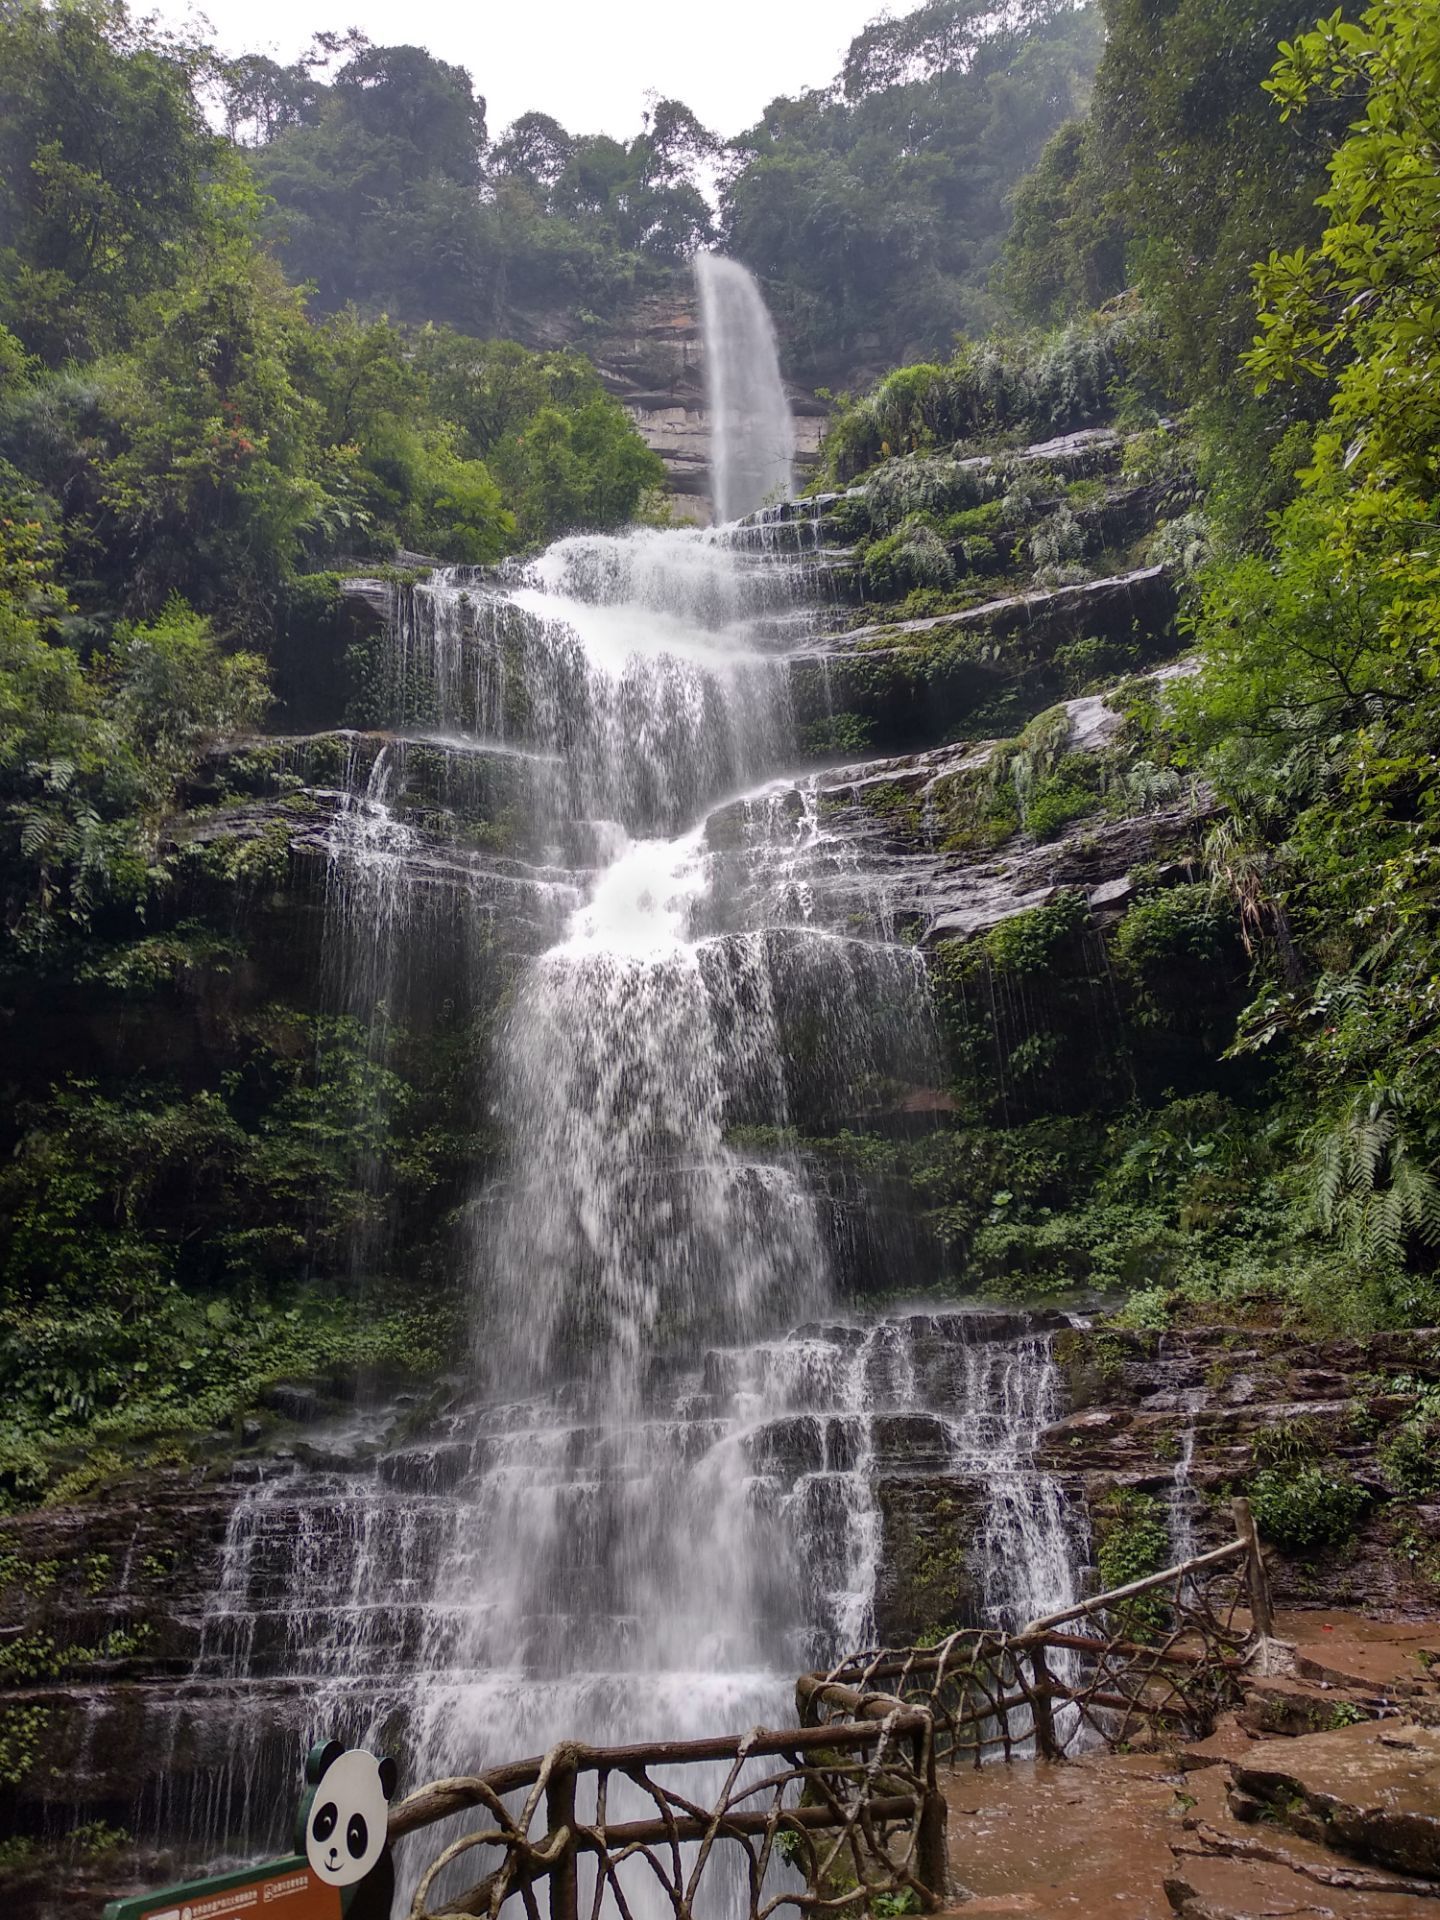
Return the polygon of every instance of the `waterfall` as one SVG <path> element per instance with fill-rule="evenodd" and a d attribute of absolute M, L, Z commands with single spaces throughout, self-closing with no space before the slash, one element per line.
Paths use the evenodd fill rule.
<path fill-rule="evenodd" d="M 1180 1409 L 1187 1418 L 1178 1436 L 1178 1452 L 1166 1501 L 1171 1564 L 1180 1564 L 1194 1557 L 1196 1552 L 1196 1519 L 1204 1503 L 1193 1482 L 1192 1471 L 1196 1440 L 1196 1417 L 1209 1397 L 1206 1388 L 1183 1389 L 1180 1394 Z"/>
<path fill-rule="evenodd" d="M 235 1505 L 192 1676 L 173 1696 L 172 1752 L 188 1754 L 218 1689 L 230 1703 L 224 1772 L 197 1775 L 187 1813 L 172 1799 L 148 1824 L 240 1853 L 280 1838 L 264 1826 L 287 1751 L 322 1733 L 398 1747 L 408 1780 L 481 1770 L 566 1737 L 613 1743 L 788 1723 L 795 1676 L 880 1633 L 911 1633 L 886 1558 L 941 1526 L 954 1620 L 1017 1620 L 1071 1599 L 1073 1514 L 1032 1456 L 1057 1396 L 1045 1325 L 1020 1313 L 848 1313 L 826 1196 L 791 1134 L 831 1135 L 940 1078 L 925 957 L 902 938 L 884 869 L 837 826 L 812 780 L 779 777 L 793 748 L 787 654 L 807 644 L 808 559 L 724 529 L 573 537 L 498 576 L 451 568 L 400 592 L 386 688 L 392 731 L 354 753 L 327 842 L 340 1000 L 373 1024 L 400 992 L 462 994 L 465 968 L 494 963 L 477 922 L 512 939 L 480 1081 L 505 1151 L 462 1209 L 470 1337 L 432 1406 L 376 1406 L 315 1429 Z M 717 405 L 717 497 L 734 513 L 788 480 L 789 440 L 768 320 L 748 274 L 715 259 L 701 264 Z M 461 828 L 502 812 L 513 824 L 504 844 L 479 844 Z M 434 987 L 430 946 L 451 954 L 451 973 Z M 404 1875 L 435 1846 L 407 1843 Z"/>
<path fill-rule="evenodd" d="M 710 417 L 712 488 L 718 522 L 732 521 L 791 493 L 795 432 L 780 373 L 775 330 L 754 277 L 737 262 L 703 252 L 696 257 L 695 269 L 701 304 L 707 398 Z"/>

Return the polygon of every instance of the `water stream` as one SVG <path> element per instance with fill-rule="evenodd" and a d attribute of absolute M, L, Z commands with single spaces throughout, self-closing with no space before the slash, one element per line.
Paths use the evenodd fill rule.
<path fill-rule="evenodd" d="M 707 396 L 711 421 L 711 479 L 717 519 L 726 523 L 790 495 L 795 444 L 794 426 L 781 378 L 773 326 L 754 278 L 739 263 L 711 254 L 700 254 L 695 265 L 701 301 Z"/>
<path fill-rule="evenodd" d="M 275 1770 L 302 1730 L 399 1745 L 409 1779 L 482 1769 L 567 1736 L 612 1742 L 787 1723 L 795 1675 L 874 1638 L 890 1531 L 958 1488 L 953 1547 L 973 1617 L 1010 1624 L 1073 1599 L 1074 1516 L 1032 1452 L 1057 1403 L 1048 1333 L 1031 1315 L 958 1310 L 853 1316 L 842 1296 L 827 1201 L 786 1129 L 838 1124 L 939 1076 L 924 959 L 898 937 L 883 874 L 826 821 L 811 781 L 780 778 L 792 749 L 784 653 L 805 641 L 806 555 L 771 553 L 724 529 L 565 539 L 501 584 L 453 569 L 399 595 L 389 695 L 400 739 L 354 775 L 331 836 L 332 937 L 343 1005 L 381 1021 L 409 947 L 437 925 L 522 912 L 533 931 L 483 1081 L 509 1148 L 500 1179 L 473 1197 L 466 1260 L 472 1335 L 447 1406 L 410 1440 L 343 1434 L 268 1472 L 234 1511 L 192 1681 L 179 1691 L 175 1740 L 221 1689 L 229 1704 L 227 1772 L 205 1776 L 204 1805 L 159 1810 L 160 1825 L 209 1823 L 209 1852 L 272 1840 Z M 748 275 L 712 260 L 700 267 L 716 403 L 716 492 L 724 511 L 753 506 L 789 480 L 790 443 L 768 319 Z M 417 740 L 457 778 L 499 753 L 519 772 L 530 840 L 507 863 L 431 846 L 395 813 L 396 756 Z"/>

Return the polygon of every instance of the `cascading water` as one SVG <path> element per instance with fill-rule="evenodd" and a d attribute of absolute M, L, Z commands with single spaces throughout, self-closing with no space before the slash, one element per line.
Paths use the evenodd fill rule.
<path fill-rule="evenodd" d="M 711 442 L 711 480 L 717 521 L 726 523 L 791 494 L 795 446 L 794 425 L 781 378 L 773 324 L 753 275 L 737 262 L 704 252 L 696 257 L 695 270 L 700 297 Z"/>
<path fill-rule="evenodd" d="M 1194 1557 L 1196 1550 L 1196 1519 L 1205 1504 L 1191 1477 L 1196 1443 L 1196 1416 L 1206 1403 L 1208 1392 L 1204 1387 L 1182 1390 L 1180 1397 L 1181 1410 L 1187 1418 L 1178 1438 L 1178 1450 L 1170 1489 L 1167 1496 L 1167 1516 L 1171 1547 L 1171 1563 L 1177 1565 Z"/>
<path fill-rule="evenodd" d="M 400 1745 L 410 1779 L 484 1768 L 566 1737 L 629 1742 L 788 1722 L 795 1673 L 847 1651 L 876 1632 L 888 1503 L 924 1502 L 936 1481 L 965 1488 L 976 1517 L 961 1610 L 1007 1623 L 1071 1599 L 1071 1515 L 1031 1457 L 1056 1395 L 1047 1337 L 1022 1316 L 959 1312 L 845 1321 L 827 1200 L 786 1139 L 793 1124 L 821 1131 L 937 1077 L 924 958 L 900 939 L 888 891 L 824 817 L 812 781 L 776 781 L 791 746 L 786 659 L 806 590 L 805 565 L 723 530 L 566 539 L 502 584 L 456 569 L 402 593 L 389 694 L 399 733 L 348 783 L 329 848 L 348 1007 L 391 995 L 406 945 L 463 899 L 459 923 L 520 911 L 533 931 L 485 1074 L 494 1115 L 510 1142 L 502 1173 L 468 1208 L 472 1348 L 421 1438 L 377 1446 L 373 1422 L 269 1473 L 234 1513 L 190 1688 L 177 1698 L 176 1752 L 216 1686 L 249 1685 L 247 1732 L 228 1728 L 229 1771 L 159 1821 L 217 1847 L 267 1845 L 265 1781 L 281 1778 L 302 1730 Z M 731 512 L 788 483 L 790 441 L 768 319 L 744 270 L 714 259 L 700 265 L 717 407 L 717 495 Z M 404 780 L 474 778 L 518 779 L 528 839 L 503 857 L 438 842 L 399 817 Z M 740 383 L 745 355 L 764 363 L 755 397 Z"/>

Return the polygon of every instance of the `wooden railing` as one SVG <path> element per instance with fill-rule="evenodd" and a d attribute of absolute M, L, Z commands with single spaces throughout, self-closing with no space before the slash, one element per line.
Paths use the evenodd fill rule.
<path fill-rule="evenodd" d="M 945 1803 L 936 1783 L 929 1712 L 882 1697 L 846 1723 L 605 1749 L 567 1742 L 534 1759 L 425 1786 L 394 1808 L 389 1826 L 392 1840 L 469 1810 L 481 1811 L 481 1823 L 447 1844 L 419 1879 L 409 1912 L 412 1920 L 439 1920 L 446 1915 L 495 1915 L 514 1896 L 529 1920 L 598 1920 L 602 1910 L 633 1920 L 636 1909 L 654 1910 L 645 1892 L 658 1891 L 662 1910 L 680 1920 L 691 1920 L 701 1882 L 723 1862 L 754 1920 L 789 1907 L 806 1914 L 863 1915 L 878 1896 L 890 1895 L 897 1911 L 936 1908 L 945 1891 Z M 499 1850 L 500 1860 L 459 1892 L 446 1892 L 460 1862 L 477 1849 Z"/>
<path fill-rule="evenodd" d="M 946 1806 L 936 1770 L 1029 1752 L 1056 1759 L 1082 1745 L 1130 1740 L 1140 1727 L 1200 1735 L 1240 1692 L 1242 1674 L 1272 1623 L 1265 1567 L 1247 1504 L 1236 1501 L 1237 1537 L 1224 1547 L 1029 1623 L 1014 1635 L 968 1628 L 929 1648 L 873 1649 L 797 1682 L 798 1728 L 620 1747 L 560 1743 L 542 1756 L 424 1786 L 392 1810 L 392 1841 L 471 1812 L 479 1822 L 448 1842 L 419 1877 L 408 1920 L 498 1915 L 504 1901 L 518 1900 L 527 1920 L 637 1920 L 637 1911 L 694 1920 L 701 1882 L 720 1869 L 732 1876 L 730 1909 L 763 1920 L 787 1907 L 808 1915 L 860 1916 L 937 1908 L 946 1895 Z"/>
<path fill-rule="evenodd" d="M 1196 1736 L 1208 1732 L 1218 1712 L 1236 1701 L 1257 1643 L 1274 1629 L 1267 1574 L 1247 1501 L 1233 1502 L 1236 1537 L 1222 1547 L 1026 1624 L 1013 1634 L 981 1629 L 962 1629 L 931 1647 L 880 1648 L 854 1654 L 825 1674 L 806 1675 L 797 1685 L 797 1703 L 803 1725 L 821 1725 L 853 1716 L 859 1703 L 889 1696 L 931 1713 L 937 1759 L 953 1766 L 1032 1752 L 1055 1759 L 1082 1746 L 1133 1740 L 1140 1728 Z"/>

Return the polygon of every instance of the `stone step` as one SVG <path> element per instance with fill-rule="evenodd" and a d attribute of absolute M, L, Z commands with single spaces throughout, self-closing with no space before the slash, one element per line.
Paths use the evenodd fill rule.
<path fill-rule="evenodd" d="M 1440 1731 L 1410 1722 L 1382 1720 L 1284 1740 L 1263 1742 L 1230 1766 L 1232 1812 L 1284 1826 L 1298 1836 L 1398 1872 L 1440 1883 Z"/>

